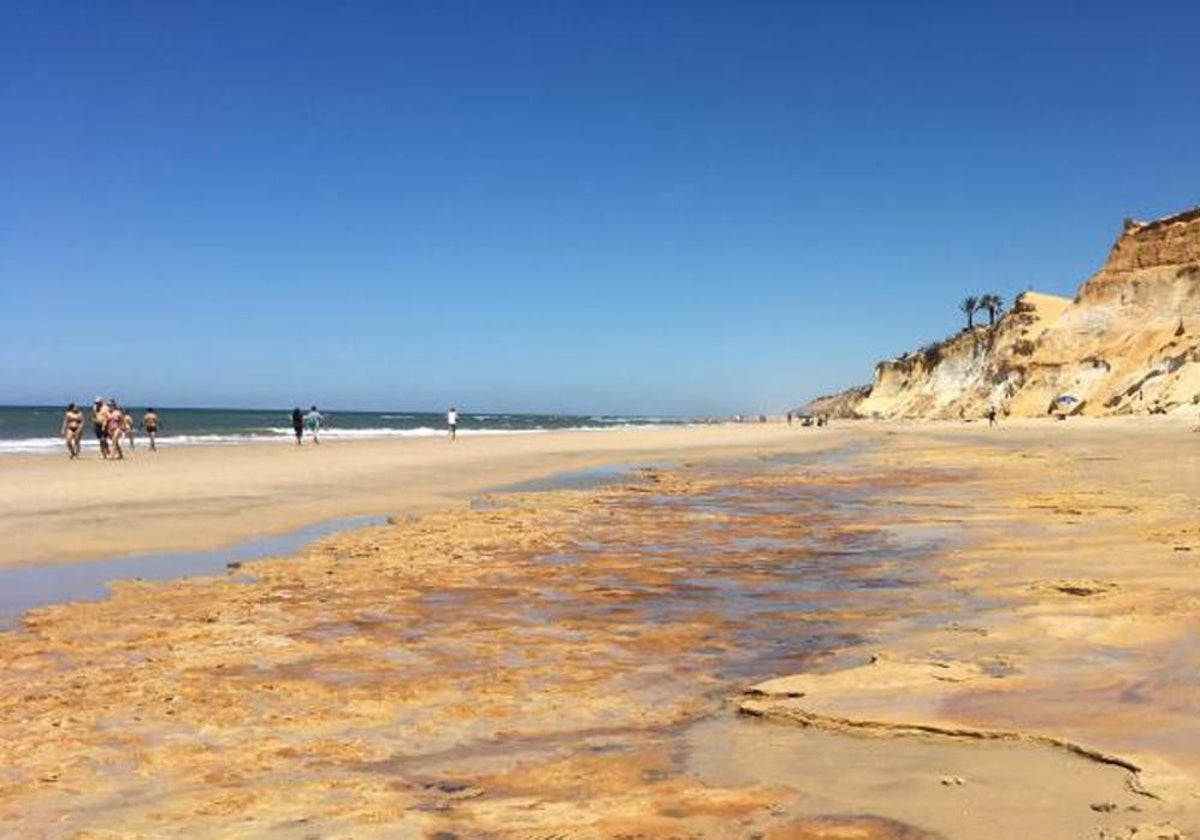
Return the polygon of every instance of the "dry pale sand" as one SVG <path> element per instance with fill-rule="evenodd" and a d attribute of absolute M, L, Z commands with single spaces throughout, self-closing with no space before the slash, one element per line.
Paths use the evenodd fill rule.
<path fill-rule="evenodd" d="M 0 836 L 546 837 L 985 838 L 1174 838 L 1200 836 L 1200 651 L 1195 627 L 1200 598 L 1200 436 L 1176 419 L 911 425 L 860 424 L 824 431 L 751 426 L 394 443 L 164 452 L 123 464 L 14 460 L 0 476 L 4 558 L 60 560 L 151 548 L 196 547 L 347 514 L 420 512 L 393 525 L 332 538 L 294 558 L 252 563 L 253 581 L 232 575 L 167 584 L 125 584 L 106 602 L 41 608 L 0 643 Z M 815 541 L 814 564 L 828 546 L 876 546 L 862 579 L 919 574 L 920 585 L 862 593 L 770 592 L 779 563 Z M 543 494 L 469 506 L 485 487 L 606 462 L 667 464 L 643 483 L 598 491 Z M 806 663 L 776 656 L 771 646 L 812 636 L 834 646 L 813 648 Z M 840 462 L 753 460 L 771 453 L 810 453 L 850 443 Z M 755 596 L 719 611 L 703 599 L 733 582 Z M 699 505 L 709 498 L 739 498 L 735 509 Z M 771 596 L 795 610 L 755 612 Z M 122 504 L 89 503 L 117 486 Z M 734 459 L 735 468 L 705 467 L 712 459 Z"/>
<path fill-rule="evenodd" d="M 728 425 L 461 437 L 453 444 L 442 438 L 371 441 L 326 441 L 319 446 L 274 444 L 168 448 L 151 453 L 141 446 L 126 461 L 103 462 L 95 452 L 77 462 L 54 456 L 10 457 L 0 461 L 0 566 L 98 558 L 130 553 L 214 547 L 254 536 L 286 532 L 308 524 L 354 515 L 391 515 L 462 502 L 467 494 L 536 477 L 608 463 L 643 462 L 778 448 L 814 449 L 835 444 L 850 431 L 804 435 L 781 424 Z"/>

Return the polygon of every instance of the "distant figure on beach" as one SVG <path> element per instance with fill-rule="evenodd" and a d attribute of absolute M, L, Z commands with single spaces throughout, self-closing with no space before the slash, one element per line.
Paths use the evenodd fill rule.
<path fill-rule="evenodd" d="M 447 414 L 447 420 L 449 439 L 452 441 L 456 439 L 456 429 L 458 422 L 458 413 L 456 407 L 451 407 Z"/>
<path fill-rule="evenodd" d="M 123 450 L 121 446 L 121 438 L 124 432 L 124 414 L 114 399 L 108 402 L 108 410 L 106 424 L 106 429 L 110 455 L 115 453 L 117 459 L 124 459 Z"/>
<path fill-rule="evenodd" d="M 131 450 L 135 449 L 134 434 L 134 420 L 131 412 L 125 411 L 122 414 L 122 433 L 129 444 Z"/>
<path fill-rule="evenodd" d="M 996 408 L 989 406 L 986 415 L 988 422 L 989 427 L 995 426 L 996 422 Z"/>
<path fill-rule="evenodd" d="M 302 445 L 302 440 L 304 428 L 304 414 L 298 406 L 293 409 L 291 416 L 292 423 L 297 445 Z"/>
<path fill-rule="evenodd" d="M 148 407 L 146 412 L 142 418 L 141 425 L 149 440 L 149 447 L 151 451 L 156 451 L 156 437 L 159 426 L 159 418 L 153 407 Z"/>
<path fill-rule="evenodd" d="M 107 429 L 109 410 L 107 406 L 100 397 L 95 397 L 91 413 L 94 433 L 99 445 L 102 457 L 106 459 L 110 456 Z"/>
<path fill-rule="evenodd" d="M 84 415 L 73 401 L 68 406 L 64 415 L 61 432 L 67 447 L 70 459 L 73 460 L 78 458 L 81 450 L 81 438 L 84 421 Z"/>
<path fill-rule="evenodd" d="M 793 422 L 793 414 L 790 410 L 786 416 L 787 423 L 790 427 Z"/>
<path fill-rule="evenodd" d="M 304 423 L 308 430 L 313 440 L 314 444 L 319 444 L 319 432 L 323 422 L 323 416 L 318 410 L 316 405 L 312 405 L 309 412 L 304 417 Z"/>

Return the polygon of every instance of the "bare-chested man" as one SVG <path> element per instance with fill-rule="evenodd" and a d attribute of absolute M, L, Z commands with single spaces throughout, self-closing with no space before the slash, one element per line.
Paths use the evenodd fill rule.
<path fill-rule="evenodd" d="M 149 407 L 142 419 L 141 425 L 149 440 L 149 447 L 151 451 L 156 451 L 156 437 L 159 425 L 159 418 L 153 407 Z"/>
<path fill-rule="evenodd" d="M 103 402 L 101 398 L 97 397 L 94 402 L 91 412 L 91 416 L 95 435 L 99 444 L 102 457 L 106 460 L 109 456 L 108 429 L 109 411 L 108 405 Z"/>
<path fill-rule="evenodd" d="M 61 432 L 67 447 L 71 461 L 78 458 L 81 450 L 81 439 L 84 422 L 84 414 L 73 401 L 67 408 L 63 420 Z"/>

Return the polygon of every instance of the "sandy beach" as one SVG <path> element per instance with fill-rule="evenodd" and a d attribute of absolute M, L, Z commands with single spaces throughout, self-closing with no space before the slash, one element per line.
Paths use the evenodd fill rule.
<path fill-rule="evenodd" d="M 1200 649 L 1194 642 L 1200 553 L 1200 437 L 1178 418 L 984 424 L 847 424 L 819 430 L 765 424 L 435 440 L 193 448 L 112 464 L 37 457 L 6 459 L 0 471 L 0 562 L 62 564 L 124 553 L 214 547 L 342 516 L 380 514 L 392 523 L 328 538 L 292 557 L 261 560 L 210 578 L 117 584 L 108 600 L 38 608 L 0 642 L 0 834 L 25 837 L 256 836 L 371 837 L 1178 838 L 1200 833 Z M 504 485 L 605 464 L 624 464 L 631 473 L 613 486 L 533 493 L 494 493 Z"/>
<path fill-rule="evenodd" d="M 122 462 L 105 462 L 92 450 L 79 462 L 51 456 L 14 456 L 0 462 L 0 565 L 87 560 L 129 553 L 214 547 L 254 536 L 284 532 L 319 521 L 358 515 L 392 515 L 462 503 L 467 495 L 495 487 L 602 464 L 696 457 L 746 449 L 779 447 L 819 449 L 839 440 L 839 434 L 801 437 L 778 423 L 464 437 L 452 445 L 444 437 L 397 440 L 327 440 L 318 446 L 281 444 L 165 447 L 152 454 L 143 446 Z"/>

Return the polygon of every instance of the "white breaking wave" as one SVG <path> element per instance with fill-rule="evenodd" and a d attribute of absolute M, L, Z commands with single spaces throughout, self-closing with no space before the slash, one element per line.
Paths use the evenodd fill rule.
<path fill-rule="evenodd" d="M 322 427 L 319 432 L 320 437 L 351 439 L 367 439 L 446 436 L 448 433 L 446 428 L 422 427 L 407 429 L 381 428 L 361 428 L 355 429 L 332 427 Z M 459 428 L 456 433 L 460 436 L 501 435 L 539 433 L 550 430 L 544 429 L 465 429 Z M 282 434 L 294 437 L 294 430 L 289 428 L 277 430 Z M 309 436 L 306 429 L 305 435 Z"/>
<path fill-rule="evenodd" d="M 261 435 L 214 435 L 201 435 L 157 436 L 156 441 L 158 447 L 175 446 L 250 443 L 278 443 L 287 442 L 285 438 Z M 30 438 L 15 440 L 0 440 L 0 456 L 20 454 L 43 454 L 60 450 L 64 452 L 67 448 L 62 438 Z M 82 451 L 99 452 L 99 443 L 93 438 L 84 437 L 82 441 Z M 143 433 L 135 436 L 135 452 L 142 449 L 149 449 L 148 439 Z M 122 440 L 122 449 L 129 451 L 128 441 Z"/>
<path fill-rule="evenodd" d="M 294 431 L 290 428 L 272 428 L 257 434 L 223 434 L 159 435 L 156 440 L 158 447 L 245 444 L 275 444 L 288 443 L 294 440 Z M 413 438 L 446 436 L 447 430 L 427 427 L 410 429 L 353 429 L 323 428 L 319 433 L 322 438 L 351 440 L 358 439 Z M 0 440 L 0 455 L 43 454 L 66 450 L 65 443 L 60 437 L 48 438 L 31 438 L 15 440 Z M 518 430 L 459 430 L 458 436 L 473 436 L 503 434 L 509 435 L 539 433 L 547 430 L 538 429 Z M 84 437 L 82 444 L 83 452 L 99 450 L 98 441 Z M 148 447 L 148 440 L 143 433 L 135 437 L 135 451 Z M 128 449 L 128 443 L 123 441 L 123 448 Z"/>
<path fill-rule="evenodd" d="M 288 426 L 255 429 L 255 433 L 221 434 L 159 435 L 156 442 L 159 447 L 251 444 L 282 444 L 294 441 L 294 430 Z M 320 437 L 340 440 L 437 437 L 447 435 L 447 428 L 421 427 L 409 429 L 382 428 L 362 428 L 358 429 L 327 427 L 320 430 Z M 659 423 L 649 422 L 635 425 L 518 429 L 465 429 L 460 427 L 457 432 L 458 437 L 541 434 L 549 432 L 572 431 L 606 432 L 624 429 L 655 428 Z M 65 451 L 65 442 L 59 437 L 45 437 L 10 440 L 0 440 L 0 455 L 44 454 Z M 98 452 L 98 442 L 93 438 L 85 436 L 82 442 L 84 451 Z M 148 440 L 143 432 L 135 436 L 136 445 L 134 451 L 148 449 Z M 128 450 L 128 443 L 122 445 Z"/>
<path fill-rule="evenodd" d="M 65 442 L 60 438 L 32 438 L 19 440 L 0 440 L 0 454 L 30 454 L 45 453 L 57 449 L 62 449 L 65 453 Z M 84 449 L 88 449 L 88 442 L 84 441 Z M 91 448 L 97 448 L 93 441 Z"/>

